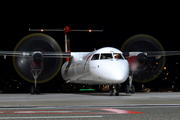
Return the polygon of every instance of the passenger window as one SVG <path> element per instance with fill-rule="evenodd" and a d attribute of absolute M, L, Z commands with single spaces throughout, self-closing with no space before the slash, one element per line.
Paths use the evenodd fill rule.
<path fill-rule="evenodd" d="M 118 53 L 114 53 L 113 55 L 115 59 L 124 59 L 122 55 Z"/>
<path fill-rule="evenodd" d="M 91 60 L 98 60 L 99 58 L 99 54 L 94 54 Z"/>
<path fill-rule="evenodd" d="M 113 58 L 111 53 L 107 54 L 101 54 L 101 59 L 112 59 Z"/>

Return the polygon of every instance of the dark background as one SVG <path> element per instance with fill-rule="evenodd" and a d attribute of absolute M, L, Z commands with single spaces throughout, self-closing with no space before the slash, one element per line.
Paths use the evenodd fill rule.
<path fill-rule="evenodd" d="M 4 50 L 13 51 L 18 42 L 25 36 L 34 32 L 27 31 L 30 28 L 63 28 L 68 25 L 72 29 L 103 29 L 102 33 L 70 32 L 71 47 L 71 51 L 78 52 L 89 52 L 99 48 L 108 46 L 120 49 L 123 43 L 132 36 L 138 34 L 147 34 L 156 38 L 162 45 L 166 51 L 173 50 L 171 51 L 176 51 L 180 50 L 179 45 L 180 21 L 178 4 L 173 2 L 169 3 L 161 2 L 162 3 L 142 2 L 137 3 L 135 2 L 122 3 L 118 2 L 88 2 L 84 3 L 71 2 L 66 3 L 33 2 L 17 3 L 19 2 L 2 3 L 1 12 L 1 37 L 0 50 Z M 19 76 L 14 69 L 12 62 L 12 57 L 8 57 L 5 61 L 2 56 L 0 59 L 0 70 L 1 82 L 0 84 L 2 92 L 10 93 L 13 92 L 29 92 L 32 84 L 25 81 L 21 78 Z M 143 84 L 146 87 L 153 89 L 156 91 L 169 91 L 173 84 L 179 90 L 179 66 L 178 64 L 180 59 L 178 55 L 171 57 L 167 57 L 166 60 L 167 71 L 163 71 L 161 75 L 152 82 Z M 41 84 L 41 92 L 61 92 L 63 88 L 71 89 L 73 85 L 66 85 L 62 79 L 60 73 L 55 78 L 45 83 Z M 44 32 L 54 38 L 59 44 L 62 50 L 64 51 L 64 36 L 63 32 Z M 139 92 L 142 88 L 142 83 L 135 83 Z M 168 79 L 164 79 L 168 70 L 169 74 Z"/>

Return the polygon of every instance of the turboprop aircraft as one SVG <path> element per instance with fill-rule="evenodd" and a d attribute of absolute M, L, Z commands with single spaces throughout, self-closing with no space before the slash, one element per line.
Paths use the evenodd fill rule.
<path fill-rule="evenodd" d="M 155 78 L 159 75 L 163 68 L 165 61 L 164 56 L 180 55 L 180 51 L 164 51 L 161 45 L 156 39 L 151 36 L 142 34 L 133 36 L 125 42 L 120 50 L 113 47 L 105 47 L 95 50 L 91 52 L 70 52 L 70 42 L 67 33 L 70 31 L 79 31 L 98 32 L 102 32 L 102 30 L 72 30 L 67 26 L 63 29 L 28 29 L 31 31 L 38 31 L 42 32 L 49 31 L 64 31 L 65 35 L 65 52 L 62 52 L 61 49 L 55 40 L 50 36 L 43 33 L 34 33 L 27 36 L 22 39 L 16 46 L 14 51 L 0 51 L 0 55 L 4 56 L 5 59 L 7 55 L 8 56 L 13 56 L 13 63 L 16 70 L 19 75 L 24 79 L 35 84 L 31 88 L 31 94 L 37 93 L 38 95 L 40 92 L 38 83 L 46 82 L 51 79 L 58 74 L 61 68 L 61 74 L 64 80 L 68 83 L 88 84 L 109 85 L 109 90 L 110 96 L 115 95 L 119 96 L 119 91 L 120 85 L 124 82 L 129 78 L 129 85 L 127 85 L 125 89 L 126 93 L 135 93 L 135 87 L 132 83 L 133 80 L 140 82 L 147 82 Z M 66 58 L 66 62 L 62 65 L 62 58 Z"/>

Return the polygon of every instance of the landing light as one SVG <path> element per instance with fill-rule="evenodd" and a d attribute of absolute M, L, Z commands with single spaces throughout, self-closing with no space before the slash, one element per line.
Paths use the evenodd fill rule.
<path fill-rule="evenodd" d="M 92 32 L 91 28 L 89 31 L 90 32 Z"/>

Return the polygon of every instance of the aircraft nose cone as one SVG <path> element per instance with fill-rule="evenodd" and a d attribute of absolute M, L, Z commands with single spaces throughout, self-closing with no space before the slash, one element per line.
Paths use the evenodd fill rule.
<path fill-rule="evenodd" d="M 105 80 L 110 81 L 113 83 L 120 83 L 124 82 L 127 78 L 129 74 L 129 70 L 128 63 L 126 62 L 120 61 L 122 62 L 112 62 L 112 63 L 107 65 L 105 70 L 105 68 L 103 68 L 100 70 L 104 72 L 104 73 L 103 75 Z"/>
<path fill-rule="evenodd" d="M 111 74 L 111 78 L 113 81 L 117 81 L 121 80 L 125 78 L 123 74 L 122 75 L 122 71 L 118 70 L 119 71 L 113 71 Z"/>
<path fill-rule="evenodd" d="M 94 80 L 95 80 L 101 83 L 108 84 L 120 84 L 124 82 L 128 77 L 129 73 L 129 66 L 128 61 L 124 60 L 109 61 L 105 61 L 101 60 L 103 61 L 96 63 L 91 63 L 92 67 L 91 70 L 91 74 Z"/>
<path fill-rule="evenodd" d="M 119 62 L 120 63 L 116 62 L 114 65 L 113 63 L 111 70 L 112 68 L 111 76 L 113 81 L 114 79 L 115 81 L 127 79 L 127 77 L 129 73 L 129 68 L 127 62 L 123 61 Z"/>

